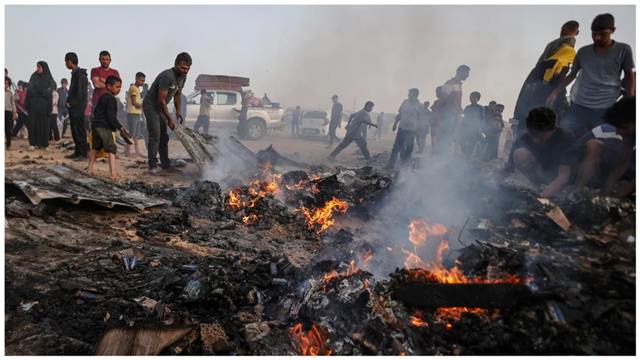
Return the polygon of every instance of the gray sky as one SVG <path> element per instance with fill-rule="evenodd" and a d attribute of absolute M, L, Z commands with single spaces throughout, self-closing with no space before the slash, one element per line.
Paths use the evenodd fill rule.
<path fill-rule="evenodd" d="M 401 6 L 381 5 L 359 6 L 152 6 L 5 6 L 5 66 L 14 80 L 28 80 L 38 60 L 47 60 L 56 80 L 70 75 L 63 62 L 66 51 L 78 52 L 81 68 L 98 67 L 98 52 L 106 48 L 113 55 L 112 67 L 118 69 L 126 84 L 131 83 L 137 70 L 145 72 L 150 83 L 160 71 L 172 66 L 176 53 L 188 51 L 194 59 L 185 93 L 192 92 L 195 77 L 200 73 L 237 75 L 251 78 L 251 87 L 258 96 L 267 92 L 272 100 L 279 101 L 285 106 L 299 105 L 329 108 L 331 94 L 338 93 L 346 109 L 351 110 L 355 98 L 359 109 L 367 99 L 376 102 L 375 111 L 395 112 L 409 89 L 416 86 L 421 90 L 420 99 L 433 101 L 436 87 L 454 75 L 456 66 L 465 63 L 471 67 L 470 77 L 463 87 L 465 105 L 472 90 L 481 91 L 483 105 L 493 99 L 506 105 L 505 118 L 510 117 L 521 84 L 547 43 L 558 36 L 560 25 L 571 18 L 580 22 L 581 32 L 577 40 L 577 48 L 591 43 L 590 24 L 596 14 L 608 12 L 615 16 L 617 29 L 613 38 L 631 45 L 635 54 L 635 6 L 620 6 L 505 6 L 501 5 L 463 6 Z"/>

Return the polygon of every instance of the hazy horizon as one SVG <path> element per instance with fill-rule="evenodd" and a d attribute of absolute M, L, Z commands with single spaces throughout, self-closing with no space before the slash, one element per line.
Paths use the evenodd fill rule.
<path fill-rule="evenodd" d="M 89 69 L 98 66 L 98 52 L 106 48 L 112 55 L 112 67 L 119 70 L 126 86 L 132 82 L 136 71 L 144 71 L 150 84 L 160 71 L 172 66 L 177 53 L 185 50 L 193 56 L 193 64 L 184 93 L 192 92 L 196 76 L 201 73 L 238 75 L 251 78 L 251 88 L 258 97 L 265 93 L 283 105 L 330 108 L 330 95 L 339 94 L 346 109 L 360 108 L 366 99 L 376 102 L 375 111 L 395 112 L 411 87 L 420 88 L 420 100 L 434 101 L 435 87 L 452 77 L 458 64 L 468 64 L 472 72 L 463 87 L 465 105 L 470 91 L 481 91 L 483 105 L 492 99 L 506 105 L 504 120 L 511 117 L 520 86 L 547 43 L 558 37 L 561 24 L 572 19 L 580 22 L 581 28 L 575 48 L 591 43 L 590 24 L 596 14 L 610 12 L 616 17 L 615 40 L 630 44 L 636 57 L 635 5 L 604 6 L 586 5 L 551 6 L 479 5 L 416 5 L 406 6 L 384 5 L 313 6 L 275 5 L 245 6 L 211 5 L 151 5 L 77 6 L 7 5 L 5 9 L 5 66 L 13 80 L 28 80 L 38 60 L 48 61 L 55 80 L 71 76 L 63 61 L 65 52 L 74 51 L 79 55 L 80 67 Z"/>

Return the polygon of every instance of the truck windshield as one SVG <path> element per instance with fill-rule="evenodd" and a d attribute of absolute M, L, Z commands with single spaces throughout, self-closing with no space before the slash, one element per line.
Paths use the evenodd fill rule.
<path fill-rule="evenodd" d="M 217 92 L 217 104 L 220 105 L 235 105 L 237 102 L 237 98 L 236 93 L 228 92 Z"/>

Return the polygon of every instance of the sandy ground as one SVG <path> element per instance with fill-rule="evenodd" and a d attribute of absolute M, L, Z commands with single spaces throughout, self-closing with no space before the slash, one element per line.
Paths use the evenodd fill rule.
<path fill-rule="evenodd" d="M 364 161 L 356 145 L 352 144 L 339 155 L 337 161 L 331 161 L 326 158 L 336 144 L 329 148 L 325 142 L 320 139 L 306 139 L 292 138 L 289 133 L 284 131 L 266 135 L 263 139 L 255 141 L 243 140 L 243 144 L 254 151 L 258 151 L 266 148 L 271 145 L 284 156 L 311 164 L 358 166 L 364 165 Z M 68 135 L 57 144 L 52 145 L 46 150 L 30 150 L 26 139 L 13 139 L 11 149 L 5 152 L 5 169 L 39 166 L 63 163 L 74 168 L 85 171 L 88 165 L 86 161 L 75 161 L 64 158 L 72 153 L 72 150 L 63 148 L 62 143 L 71 142 L 72 138 Z M 117 162 L 117 172 L 121 181 L 135 180 L 150 183 L 172 184 L 176 186 L 188 185 L 195 179 L 199 178 L 198 168 L 193 164 L 187 164 L 181 174 L 162 174 L 152 175 L 147 172 L 146 158 L 140 157 L 125 157 L 123 147 L 119 146 L 119 152 Z M 393 142 L 393 133 L 386 133 L 382 140 L 368 140 L 368 147 L 372 156 L 386 151 L 390 152 Z M 171 159 L 188 159 L 189 155 L 177 139 L 171 139 L 169 144 L 170 150 L 169 154 Z M 100 159 L 94 169 L 96 176 L 107 178 L 109 174 L 106 159 Z M 146 154 L 146 149 L 141 142 L 141 151 Z"/>

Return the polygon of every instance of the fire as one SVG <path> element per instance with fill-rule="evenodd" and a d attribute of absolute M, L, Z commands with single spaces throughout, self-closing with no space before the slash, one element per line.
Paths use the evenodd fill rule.
<path fill-rule="evenodd" d="M 241 198 L 239 193 L 234 190 L 231 190 L 229 194 L 229 204 L 232 208 L 237 209 L 239 209 L 243 207 L 242 199 Z"/>
<path fill-rule="evenodd" d="M 344 279 L 352 276 L 362 271 L 356 264 L 355 260 L 352 260 L 349 265 L 346 271 L 340 272 L 340 273 L 334 269 L 322 275 L 320 279 L 323 285 L 321 289 L 326 292 L 327 288 L 326 287 L 329 283 L 339 278 Z"/>
<path fill-rule="evenodd" d="M 258 218 L 258 216 L 254 214 L 249 214 L 251 215 L 243 216 L 242 219 L 243 224 L 247 225 L 252 224 L 257 222 Z"/>
<path fill-rule="evenodd" d="M 285 185 L 286 188 L 291 191 L 299 190 L 303 190 L 306 189 L 307 185 L 307 181 L 306 180 L 302 180 L 298 182 L 299 183 L 289 185 Z"/>
<path fill-rule="evenodd" d="M 348 210 L 348 206 L 347 202 L 339 199 L 334 196 L 331 200 L 327 201 L 323 207 L 314 210 L 308 209 L 303 206 L 297 210 L 302 213 L 306 220 L 308 228 L 312 229 L 317 226 L 319 228 L 315 231 L 319 235 L 328 230 L 335 222 L 332 215 L 336 212 L 344 213 Z"/>
<path fill-rule="evenodd" d="M 418 255 L 418 248 L 426 242 L 432 236 L 440 236 L 449 232 L 444 225 L 438 224 L 429 225 L 424 219 L 413 219 L 409 225 L 409 240 L 414 246 L 414 252 L 401 249 L 406 256 L 404 266 L 408 271 L 410 280 L 416 280 L 446 284 L 482 283 L 486 284 L 509 283 L 515 284 L 522 283 L 523 279 L 517 275 L 505 274 L 501 276 L 489 278 L 483 277 L 467 277 L 459 266 L 459 261 L 451 270 L 442 265 L 444 252 L 448 250 L 448 243 L 447 239 L 441 239 L 437 246 L 435 260 L 431 261 L 424 261 Z M 450 330 L 453 326 L 450 322 L 459 320 L 464 312 L 471 313 L 486 317 L 488 311 L 482 308 L 452 307 L 441 307 L 436 311 L 436 320 L 445 324 L 446 330 Z M 409 320 L 414 326 L 418 326 L 420 318 L 414 315 Z"/>
<path fill-rule="evenodd" d="M 415 246 L 419 246 L 426 242 L 429 236 L 440 236 L 445 234 L 449 231 L 444 225 L 440 224 L 436 224 L 430 225 L 425 220 L 421 219 L 413 219 L 409 225 L 409 239 Z"/>
<path fill-rule="evenodd" d="M 299 354 L 304 356 L 309 355 L 313 356 L 322 355 L 331 355 L 331 351 L 326 344 L 327 340 L 323 335 L 319 327 L 314 324 L 308 332 L 304 332 L 301 322 L 290 328 L 290 333 L 294 338 L 297 343 Z"/>
<path fill-rule="evenodd" d="M 267 174 L 263 176 L 266 180 L 265 181 L 257 180 L 253 180 L 248 184 L 245 197 L 248 199 L 243 199 L 243 188 L 236 188 L 230 191 L 229 196 L 229 204 L 231 208 L 237 210 L 245 208 L 254 208 L 261 199 L 269 195 L 274 195 L 280 191 L 279 183 L 281 179 L 281 174 L 275 174 L 273 175 Z"/>
<path fill-rule="evenodd" d="M 374 257 L 374 254 L 372 250 L 368 249 L 363 253 L 362 252 L 361 258 L 365 266 L 367 266 L 369 261 Z"/>
<path fill-rule="evenodd" d="M 412 326 L 419 327 L 427 327 L 430 325 L 422 319 L 422 314 L 419 312 L 417 312 L 413 315 L 409 317 L 409 322 Z"/>

